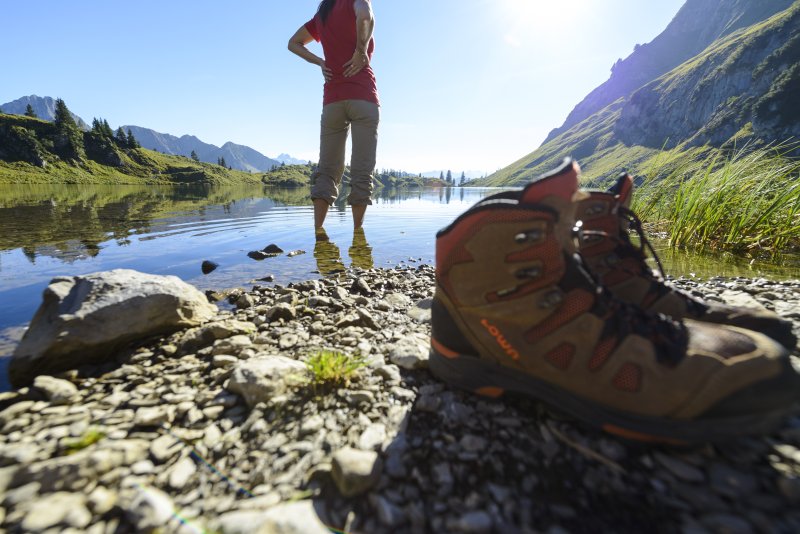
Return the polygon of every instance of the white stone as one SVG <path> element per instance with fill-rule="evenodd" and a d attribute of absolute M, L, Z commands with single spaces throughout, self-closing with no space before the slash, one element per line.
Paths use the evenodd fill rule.
<path fill-rule="evenodd" d="M 171 470 L 169 476 L 169 484 L 172 488 L 180 490 L 185 487 L 191 477 L 196 471 L 196 465 L 190 457 L 184 457 L 176 463 L 174 467 Z"/>
<path fill-rule="evenodd" d="M 373 487 L 381 477 L 382 463 L 377 453 L 373 451 L 358 450 L 347 447 L 334 453 L 332 459 L 332 477 L 341 494 L 345 497 L 352 497 L 364 493 Z"/>
<path fill-rule="evenodd" d="M 45 375 L 35 377 L 33 386 L 43 392 L 46 398 L 53 404 L 67 404 L 78 395 L 78 388 L 72 383 L 66 380 L 60 379 Z"/>
<path fill-rule="evenodd" d="M 395 342 L 391 348 L 389 354 L 389 360 L 400 367 L 409 370 L 427 368 L 428 364 L 430 348 L 429 339 L 420 337 L 421 336 L 413 335 Z"/>

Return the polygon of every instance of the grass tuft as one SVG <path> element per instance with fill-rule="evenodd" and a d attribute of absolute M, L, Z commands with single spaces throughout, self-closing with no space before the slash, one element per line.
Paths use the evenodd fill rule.
<path fill-rule="evenodd" d="M 365 367 L 366 363 L 363 357 L 343 353 L 336 351 L 322 350 L 311 357 L 306 364 L 312 375 L 312 381 L 317 385 L 348 385 L 353 378 L 357 375 L 359 369 Z"/>
<path fill-rule="evenodd" d="M 679 165 L 666 168 L 658 161 L 653 164 L 634 200 L 633 208 L 645 220 L 666 226 L 671 245 L 682 247 L 698 247 L 724 251 L 747 256 L 772 256 L 785 252 L 800 250 L 800 161 L 787 155 L 797 150 L 798 144 L 784 144 L 756 149 L 747 146 L 721 155 L 717 154 L 701 160 L 684 159 Z"/>
<path fill-rule="evenodd" d="M 90 428 L 80 437 L 66 443 L 67 454 L 74 454 L 98 442 L 106 437 L 106 434 L 98 429 Z"/>

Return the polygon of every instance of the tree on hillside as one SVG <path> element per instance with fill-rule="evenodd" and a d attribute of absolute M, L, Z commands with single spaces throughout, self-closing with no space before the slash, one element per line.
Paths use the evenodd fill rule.
<path fill-rule="evenodd" d="M 102 128 L 104 135 L 108 138 L 112 138 L 114 137 L 114 133 L 107 120 L 103 119 L 102 124 Z"/>
<path fill-rule="evenodd" d="M 465 172 L 462 171 L 461 178 L 460 176 L 460 181 L 459 185 L 463 187 L 466 181 Z"/>
<path fill-rule="evenodd" d="M 445 177 L 444 176 L 444 172 L 442 171 L 441 170 L 439 179 L 442 181 L 444 181 Z"/>
<path fill-rule="evenodd" d="M 196 162 L 198 162 L 200 161 L 198 156 L 196 152 L 193 150 L 192 149 L 190 156 L 190 158 Z"/>
<path fill-rule="evenodd" d="M 84 157 L 83 135 L 62 98 L 56 99 L 55 114 L 55 121 L 56 137 L 54 147 L 59 155 L 68 159 L 80 159 Z"/>
<path fill-rule="evenodd" d="M 127 142 L 127 137 L 124 131 L 121 126 L 120 126 L 116 132 L 115 138 L 118 143 L 121 147 L 127 147 L 128 141 Z"/>
<path fill-rule="evenodd" d="M 26 110 L 24 114 L 25 116 L 34 118 L 38 118 L 38 116 L 31 106 L 31 104 L 27 104 Z"/>
<path fill-rule="evenodd" d="M 219 166 L 226 168 L 227 168 L 227 165 L 225 160 L 224 157 L 219 157 L 217 162 Z"/>
<path fill-rule="evenodd" d="M 126 141 L 127 143 L 127 148 L 132 149 L 136 149 L 141 147 L 138 141 L 134 136 L 130 128 L 127 131 Z"/>
<path fill-rule="evenodd" d="M 446 177 L 446 181 L 448 184 L 452 184 L 453 182 L 452 172 L 449 170 L 448 169 Z"/>

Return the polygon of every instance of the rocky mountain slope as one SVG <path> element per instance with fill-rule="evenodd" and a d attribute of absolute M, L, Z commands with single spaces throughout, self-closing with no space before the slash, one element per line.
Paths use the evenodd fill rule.
<path fill-rule="evenodd" d="M 51 122 L 55 120 L 56 101 L 51 97 L 39 97 L 35 95 L 31 95 L 22 97 L 16 100 L 0 105 L 0 111 L 7 114 L 22 115 L 26 112 L 27 106 L 30 105 L 36 114 L 38 118 Z M 82 130 L 88 130 L 90 126 L 80 117 L 71 112 L 73 118 Z"/>
<path fill-rule="evenodd" d="M 800 90 L 800 1 L 778 0 L 688 0 L 667 29 L 650 43 L 637 47 L 633 54 L 613 65 L 611 78 L 588 95 L 570 114 L 562 127 L 554 129 L 540 148 L 485 180 L 490 185 L 521 184 L 555 165 L 563 156 L 571 155 L 581 160 L 587 177 L 595 179 L 613 174 L 625 168 L 639 170 L 646 168 L 664 147 L 673 151 L 672 155 L 695 154 L 726 146 L 780 142 L 800 135 L 800 107 L 791 96 Z"/>

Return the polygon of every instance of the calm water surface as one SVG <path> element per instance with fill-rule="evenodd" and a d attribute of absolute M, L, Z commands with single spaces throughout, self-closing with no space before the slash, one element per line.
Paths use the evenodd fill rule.
<path fill-rule="evenodd" d="M 149 273 L 176 275 L 202 289 L 220 289 L 251 285 L 254 280 L 272 274 L 278 284 L 315 278 L 350 267 L 374 267 L 412 266 L 434 263 L 435 233 L 468 207 L 497 190 L 478 188 L 446 188 L 382 191 L 367 213 L 364 233 L 354 235 L 349 209 L 342 199 L 330 210 L 326 224 L 329 242 L 315 241 L 307 189 L 274 189 L 258 187 L 26 186 L 0 186 L 0 356 L 9 354 L 39 304 L 42 290 L 54 276 L 82 274 L 118 268 L 130 268 Z M 793 261 L 782 267 L 760 262 L 754 264 L 724 256 L 711 257 L 668 251 L 663 243 L 657 245 L 668 273 L 700 276 L 761 276 L 769 278 L 800 278 L 800 263 Z M 307 253 L 293 257 L 281 256 L 257 262 L 247 257 L 247 252 L 264 248 L 273 242 L 286 251 L 302 250 Z M 220 268 L 205 277 L 199 268 L 204 259 L 218 263 Z"/>

